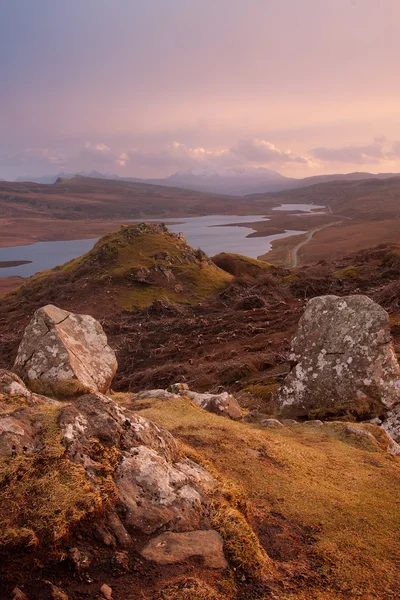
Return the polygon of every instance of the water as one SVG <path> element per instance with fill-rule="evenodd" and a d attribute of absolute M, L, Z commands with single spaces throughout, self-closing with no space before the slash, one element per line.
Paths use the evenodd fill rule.
<path fill-rule="evenodd" d="M 210 256 L 223 252 L 229 252 L 242 254 L 255 258 L 268 252 L 271 248 L 271 242 L 274 240 L 304 233 L 304 231 L 288 230 L 284 233 L 261 237 L 247 238 L 253 231 L 247 227 L 237 227 L 232 224 L 245 223 L 252 223 L 269 220 L 259 215 L 239 216 L 213 216 L 163 219 L 169 230 L 175 233 L 183 232 L 189 244 L 196 249 L 200 248 Z M 160 220 L 154 219 L 146 221 L 160 222 Z M 174 222 L 178 224 L 168 224 Z M 233 225 L 229 227 L 225 225 Z"/>
<path fill-rule="evenodd" d="M 314 214 L 326 214 L 323 212 L 315 213 L 314 212 L 315 210 L 324 209 L 327 207 L 318 205 L 310 204 L 284 204 L 278 207 L 275 207 L 271 210 L 278 211 L 299 211 L 303 213 L 309 213 L 313 212 Z"/>
<path fill-rule="evenodd" d="M 230 252 L 243 254 L 255 258 L 270 251 L 273 240 L 305 233 L 304 231 L 290 230 L 283 233 L 263 237 L 247 238 L 252 230 L 246 227 L 237 227 L 232 224 L 258 222 L 265 220 L 261 215 L 235 216 L 217 216 L 212 216 L 162 219 L 168 226 L 169 230 L 175 233 L 183 232 L 187 238 L 189 244 L 196 249 L 200 248 L 210 256 L 222 252 Z M 38 272 L 67 262 L 90 250 L 94 245 L 98 238 L 91 239 L 50 242 L 40 242 L 30 245 L 0 248 L 0 262 L 8 261 L 28 260 L 32 263 L 14 267 L 0 268 L 0 277 L 15 276 L 28 277 Z M 159 218 L 145 221 L 161 222 Z M 222 225 L 233 225 L 228 227 Z"/>
<path fill-rule="evenodd" d="M 30 245 L 8 247 L 0 248 L 0 262 L 5 261 L 10 261 L 25 260 L 30 261 L 32 263 L 13 267 L 0 268 L 0 277 L 13 276 L 28 277 L 40 271 L 52 268 L 58 265 L 63 264 L 89 251 L 94 245 L 98 238 L 92 239 L 49 242 L 40 242 Z"/>

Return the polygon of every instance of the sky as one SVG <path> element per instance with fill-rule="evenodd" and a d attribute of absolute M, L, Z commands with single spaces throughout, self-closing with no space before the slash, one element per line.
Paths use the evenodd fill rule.
<path fill-rule="evenodd" d="M 94 169 L 123 176 L 164 177 L 176 171 L 210 166 L 218 169 L 265 167 L 293 177 L 356 171 L 400 172 L 400 0 L 0 0 L 0 179 Z"/>

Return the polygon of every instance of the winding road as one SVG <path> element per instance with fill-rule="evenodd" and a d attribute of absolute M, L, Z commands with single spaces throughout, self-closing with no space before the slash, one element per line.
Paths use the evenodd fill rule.
<path fill-rule="evenodd" d="M 340 224 L 343 221 L 336 221 L 325 225 L 318 228 L 316 228 L 309 232 L 305 240 L 300 243 L 291 250 L 291 255 L 292 263 L 291 267 L 293 268 L 298 266 L 298 257 L 300 249 L 311 241 L 315 234 L 325 229 L 334 225 Z"/>

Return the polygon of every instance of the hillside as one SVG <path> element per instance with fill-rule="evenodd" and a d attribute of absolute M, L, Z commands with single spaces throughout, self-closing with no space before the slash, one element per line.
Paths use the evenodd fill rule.
<path fill-rule="evenodd" d="M 230 281 L 231 276 L 219 268 L 202 252 L 193 250 L 182 236 L 170 233 L 164 225 L 140 224 L 122 227 L 116 232 L 106 235 L 97 242 L 92 250 L 82 256 L 52 270 L 41 272 L 31 278 L 11 296 L 16 305 L 22 302 L 34 305 L 46 296 L 53 296 L 67 304 L 71 302 L 75 308 L 79 305 L 81 312 L 90 311 L 97 316 L 104 316 L 114 314 L 123 310 L 137 310 L 147 306 L 157 300 L 178 301 L 184 303 L 198 302 L 215 293 Z"/>
<path fill-rule="evenodd" d="M 227 253 L 214 257 L 219 269 L 202 254 L 195 251 L 160 226 L 131 226 L 106 236 L 86 255 L 52 271 L 34 276 L 18 290 L 0 301 L 0 367 L 10 367 L 24 327 L 34 310 L 49 302 L 68 310 L 91 314 L 101 320 L 114 346 L 118 348 L 119 369 L 114 386 L 120 390 L 137 390 L 150 387 L 165 387 L 180 379 L 187 380 L 199 391 L 218 390 L 220 386 L 241 394 L 245 406 L 267 407 L 270 396 L 289 368 L 288 356 L 289 344 L 308 298 L 329 293 L 343 295 L 360 292 L 369 295 L 391 313 L 393 335 L 400 351 L 399 245 L 384 245 L 372 250 L 351 254 L 338 260 L 292 270 L 277 268 L 266 263 Z"/>
<path fill-rule="evenodd" d="M 234 197 L 202 193 L 178 188 L 121 181 L 114 181 L 77 176 L 71 179 L 62 179 L 51 185 L 25 182 L 0 182 L 0 225 L 2 233 L 0 243 L 3 247 L 31 243 L 37 241 L 66 240 L 96 237 L 114 229 L 118 223 L 123 223 L 130 219 L 165 217 L 193 216 L 207 214 L 253 214 L 253 202 Z"/>
<path fill-rule="evenodd" d="M 314 203 L 329 207 L 332 226 L 317 230 L 328 223 L 328 217 L 315 217 L 315 221 L 306 225 L 308 231 L 315 231 L 311 241 L 301 250 L 301 263 L 314 263 L 322 259 L 336 259 L 350 252 L 369 248 L 374 245 L 398 242 L 398 233 L 400 229 L 400 177 L 386 179 L 371 179 L 363 181 L 338 181 L 322 183 L 299 189 L 271 194 L 248 196 L 257 202 L 290 204 L 305 203 Z M 302 239 L 293 237 L 274 242 L 272 252 L 262 258 L 284 265 L 290 264 L 290 252 Z M 298 218 L 289 215 L 285 220 L 285 226 L 290 229 L 299 223 Z M 254 227 L 261 235 L 266 225 L 259 222 Z"/>
<path fill-rule="evenodd" d="M 140 224 L 122 228 L 102 238 L 89 253 L 62 266 L 30 278 L 19 290 L 0 300 L 0 368 L 12 369 L 21 338 L 35 310 L 47 304 L 97 317 L 104 328 L 110 346 L 104 346 L 104 333 L 94 354 L 83 346 L 90 341 L 91 318 L 75 317 L 61 334 L 69 315 L 49 306 L 48 315 L 60 315 L 55 325 L 31 326 L 24 341 L 42 362 L 40 378 L 45 371 L 43 348 L 52 361 L 49 373 L 57 373 L 60 344 L 70 345 L 78 328 L 71 359 L 80 373 L 85 370 L 101 382 L 105 367 L 99 374 L 99 359 L 108 360 L 111 375 L 119 365 L 111 390 L 101 388 L 101 395 L 68 379 L 69 387 L 27 384 L 53 397 L 33 395 L 13 373 L 0 373 L 0 599 L 9 600 L 16 585 L 31 600 L 50 600 L 63 589 L 71 600 L 98 598 L 102 585 L 110 586 L 114 600 L 143 596 L 144 600 L 298 600 L 396 599 L 400 552 L 397 502 L 400 489 L 400 459 L 390 453 L 387 435 L 375 424 L 355 422 L 376 416 L 365 410 L 361 415 L 350 409 L 340 409 L 333 422 L 316 422 L 312 412 L 296 422 L 274 421 L 274 395 L 291 368 L 290 345 L 308 299 L 325 294 L 367 294 L 388 311 L 396 350 L 400 352 L 400 245 L 384 245 L 336 260 L 290 270 L 238 255 L 223 252 L 212 260 L 161 225 Z M 233 392 L 243 418 L 234 421 L 199 407 L 182 382 L 197 392 Z M 158 556 L 177 539 L 178 558 Z M 163 391 L 179 381 L 180 395 Z M 20 352 L 19 368 L 24 370 L 29 359 Z"/>

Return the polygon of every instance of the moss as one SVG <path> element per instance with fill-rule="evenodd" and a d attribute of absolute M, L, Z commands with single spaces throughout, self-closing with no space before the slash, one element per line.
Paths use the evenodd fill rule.
<path fill-rule="evenodd" d="M 279 383 L 271 383 L 266 385 L 262 384 L 256 384 L 245 387 L 242 391 L 250 394 L 264 401 L 270 401 L 272 398 L 275 392 L 279 389 L 280 385 Z"/>
<path fill-rule="evenodd" d="M 95 490 L 86 478 L 84 468 L 68 460 L 65 455 L 65 450 L 61 442 L 58 421 L 58 407 L 42 407 L 37 412 L 38 418 L 42 419 L 42 431 L 43 449 L 33 454 L 18 455 L 14 457 L 4 457 L 0 459 L 0 546 L 21 546 L 43 544 L 51 545 L 66 537 L 77 522 L 102 508 L 104 500 L 100 492 Z"/>
<path fill-rule="evenodd" d="M 244 535 L 250 542 L 250 551 L 236 546 L 242 535 L 239 526 L 258 510 L 271 515 L 278 515 L 285 528 L 259 538 L 267 555 L 273 556 L 275 544 L 289 548 L 294 556 L 290 560 L 290 583 L 299 573 L 305 589 L 287 597 L 312 598 L 336 598 L 329 590 L 349 590 L 349 597 L 372 598 L 393 597 L 386 590 L 397 590 L 400 553 L 400 525 L 397 505 L 392 500 L 400 495 L 400 460 L 388 454 L 365 437 L 346 433 L 346 423 L 332 423 L 319 428 L 300 424 L 271 431 L 256 424 L 234 422 L 203 411 L 182 398 L 167 402 L 154 400 L 140 413 L 172 431 L 173 435 L 191 447 L 233 486 L 230 496 L 224 497 L 226 513 L 217 515 L 215 524 L 226 537 L 231 539 L 229 559 L 257 571 L 257 545 L 250 531 Z M 283 574 L 276 575 L 272 570 L 268 576 L 278 582 L 282 581 Z M 245 498 L 236 492 L 237 487 L 245 491 Z M 308 532 L 301 537 L 296 531 Z M 253 516 L 250 520 L 254 530 Z"/>
<path fill-rule="evenodd" d="M 248 276 L 256 278 L 260 275 L 275 269 L 274 265 L 265 261 L 252 258 L 239 254 L 222 252 L 212 257 L 213 262 L 220 268 L 236 277 L 244 276 Z"/>
<path fill-rule="evenodd" d="M 357 267 L 353 266 L 349 266 L 342 269 L 338 270 L 333 273 L 333 277 L 334 277 L 338 279 L 356 279 L 360 277 L 359 271 L 358 271 Z"/>
<path fill-rule="evenodd" d="M 29 389 L 38 394 L 50 397 L 61 398 L 65 398 L 76 397 L 90 392 L 92 390 L 76 379 L 68 379 L 62 380 L 52 383 L 47 382 L 37 379 L 28 379 L 25 383 Z"/>

